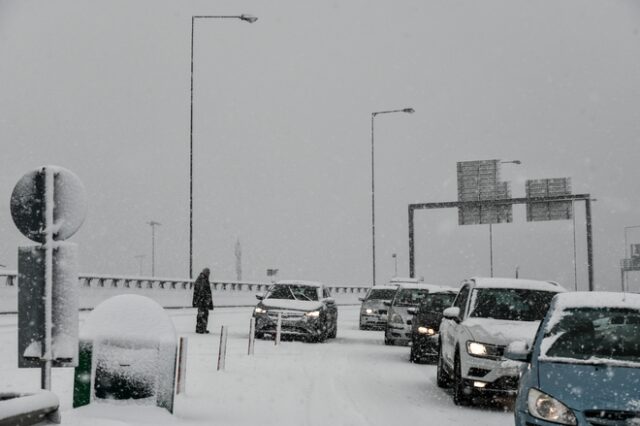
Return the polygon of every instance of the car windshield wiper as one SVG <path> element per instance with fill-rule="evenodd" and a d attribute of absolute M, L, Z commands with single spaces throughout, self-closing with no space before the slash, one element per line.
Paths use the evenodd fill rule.
<path fill-rule="evenodd" d="M 296 296 L 294 292 L 293 291 L 290 286 L 287 286 L 287 288 L 289 291 L 294 300 L 299 300 Z"/>

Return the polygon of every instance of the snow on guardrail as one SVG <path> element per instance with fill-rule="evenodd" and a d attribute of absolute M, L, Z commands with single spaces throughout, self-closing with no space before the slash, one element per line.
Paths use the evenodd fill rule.
<path fill-rule="evenodd" d="M 121 294 L 137 294 L 146 296 L 151 298 L 166 308 L 178 308 L 191 307 L 193 281 L 188 279 L 132 276 L 99 275 L 94 274 L 80 274 L 78 282 L 80 287 L 80 309 L 91 309 L 104 300 L 110 297 Z M 271 283 L 263 282 L 214 281 L 212 285 L 214 305 L 219 307 L 228 306 L 254 306 L 257 302 L 255 296 L 266 291 Z M 17 313 L 17 271 L 0 271 L 0 314 L 7 313 Z M 365 294 L 369 287 L 329 286 L 333 296 L 338 304 L 359 304 L 358 298 Z"/>

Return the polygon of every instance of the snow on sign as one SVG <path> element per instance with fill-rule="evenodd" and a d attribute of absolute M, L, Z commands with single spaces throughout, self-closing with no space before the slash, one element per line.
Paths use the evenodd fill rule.
<path fill-rule="evenodd" d="M 466 161 L 457 163 L 458 201 L 478 201 L 508 199 L 512 197 L 509 182 L 500 182 L 500 160 L 480 160 L 478 161 Z M 489 205 L 466 207 L 458 208 L 459 218 L 459 225 L 486 224 L 512 222 L 512 204 L 504 205 Z"/>
<path fill-rule="evenodd" d="M 527 221 L 567 220 L 573 218 L 573 206 L 572 201 L 556 201 L 552 202 L 527 202 Z M 526 180 L 526 197 L 545 197 L 552 196 L 571 195 L 571 178 L 561 178 Z"/>
<path fill-rule="evenodd" d="M 64 240 L 72 236 L 81 227 L 86 215 L 86 200 L 84 186 L 78 177 L 69 170 L 55 166 L 44 166 L 25 174 L 16 184 L 12 193 L 10 202 L 12 217 L 17 228 L 28 238 L 36 242 L 44 243 L 46 235 L 46 198 L 45 190 L 47 173 L 52 171 L 53 177 L 53 240 Z"/>
<path fill-rule="evenodd" d="M 12 193 L 10 203 L 12 217 L 16 226 L 24 236 L 42 245 L 19 247 L 18 255 L 18 367 L 41 367 L 43 371 L 42 377 L 42 389 L 51 389 L 51 366 L 75 366 L 78 358 L 78 307 L 77 248 L 74 244 L 61 241 L 73 235 L 83 223 L 86 213 L 85 191 L 80 179 L 67 169 L 55 166 L 42 166 L 26 174 L 17 182 Z"/>
<path fill-rule="evenodd" d="M 173 323 L 167 314 L 159 304 L 151 299 L 140 295 L 127 294 L 112 297 L 98 305 L 87 318 L 82 328 L 80 336 L 80 357 L 79 364 L 75 371 L 73 406 L 77 407 L 86 405 L 97 400 L 104 402 L 111 400 L 130 401 L 138 405 L 157 405 L 173 412 L 173 405 L 177 348 L 177 337 Z"/>

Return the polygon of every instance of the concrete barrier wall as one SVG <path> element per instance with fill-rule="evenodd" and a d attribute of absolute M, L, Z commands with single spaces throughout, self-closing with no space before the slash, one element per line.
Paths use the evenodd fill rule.
<path fill-rule="evenodd" d="M 164 307 L 170 308 L 191 307 L 192 291 L 192 284 L 191 280 L 165 278 L 113 276 L 83 274 L 79 277 L 80 297 L 80 309 L 91 309 L 104 300 L 110 297 L 121 294 L 138 294 L 152 298 Z M 264 293 L 270 284 L 265 282 L 212 282 L 212 291 L 215 306 L 251 306 L 257 303 L 255 295 Z M 15 271 L 1 271 L 0 276 L 0 313 L 17 313 L 17 280 Z M 369 288 L 363 287 L 329 286 L 335 299 L 338 304 L 359 304 L 358 298 L 363 296 Z"/>

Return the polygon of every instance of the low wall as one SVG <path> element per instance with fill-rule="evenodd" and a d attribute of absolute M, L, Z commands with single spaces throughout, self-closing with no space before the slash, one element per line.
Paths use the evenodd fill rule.
<path fill-rule="evenodd" d="M 165 308 L 172 308 L 191 307 L 193 281 L 181 279 L 93 275 L 84 274 L 79 276 L 79 299 L 80 309 L 91 309 L 102 301 L 119 294 L 138 294 L 152 298 Z M 251 306 L 257 303 L 255 295 L 264 293 L 270 284 L 265 282 L 212 282 L 212 291 L 215 306 Z M 2 271 L 0 275 L 0 313 L 17 313 L 17 280 L 15 271 Z M 358 299 L 369 289 L 365 287 L 329 286 L 335 299 L 338 304 L 354 304 L 359 303 Z"/>

